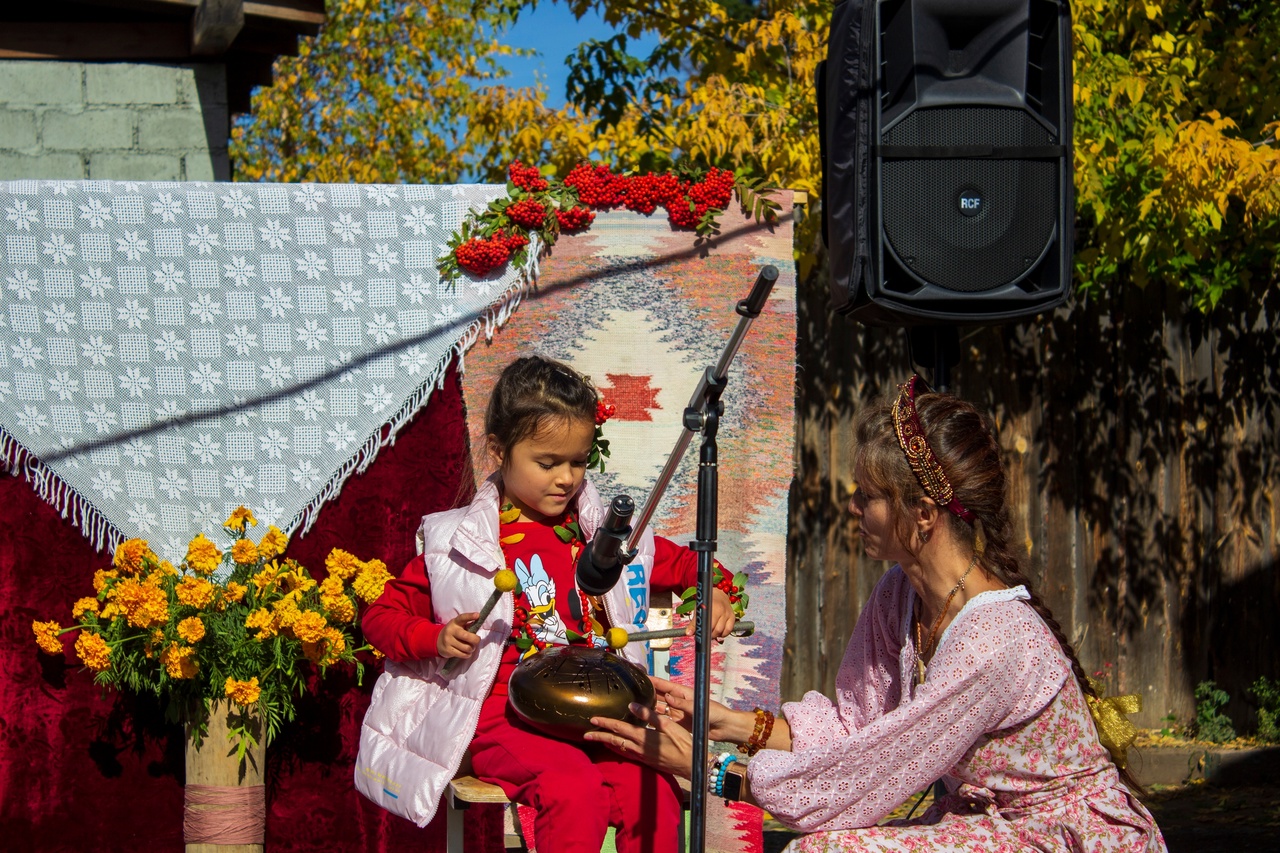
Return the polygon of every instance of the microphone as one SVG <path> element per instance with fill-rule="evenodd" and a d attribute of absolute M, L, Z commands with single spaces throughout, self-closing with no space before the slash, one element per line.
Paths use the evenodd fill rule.
<path fill-rule="evenodd" d="M 589 546 L 579 557 L 576 569 L 576 579 L 580 589 L 590 595 L 600 595 L 609 591 L 619 580 L 622 570 L 635 557 L 635 552 L 626 553 L 621 547 L 632 531 L 630 521 L 635 509 L 634 501 L 628 495 L 619 495 L 613 499 L 601 526 L 596 531 Z"/>

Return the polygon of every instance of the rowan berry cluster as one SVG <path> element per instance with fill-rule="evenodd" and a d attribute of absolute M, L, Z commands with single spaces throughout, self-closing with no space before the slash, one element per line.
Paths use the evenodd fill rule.
<path fill-rule="evenodd" d="M 518 233 L 507 234 L 500 230 L 488 238 L 472 237 L 455 248 L 454 253 L 458 266 L 477 276 L 482 276 L 506 264 L 514 252 L 529 244 L 528 236 Z"/>
<path fill-rule="evenodd" d="M 595 213 L 585 206 L 580 205 L 564 210 L 556 210 L 555 214 L 561 230 L 568 233 L 572 233 L 587 229 L 595 219 Z"/>
<path fill-rule="evenodd" d="M 513 203 L 506 208 L 506 213 L 509 218 L 518 225 L 527 229 L 537 229 L 543 226 L 546 218 L 547 208 L 532 197 L 526 197 Z"/>
<path fill-rule="evenodd" d="M 509 178 L 512 183 L 527 193 L 545 192 L 549 186 L 548 181 L 541 176 L 540 172 L 536 167 L 530 166 L 526 167 L 518 160 L 514 160 L 509 169 Z"/>
<path fill-rule="evenodd" d="M 593 166 L 585 162 L 574 167 L 564 179 L 562 184 L 576 189 L 580 201 L 587 206 L 599 210 L 606 210 L 621 205 L 627 190 L 628 180 L 625 176 L 613 174 L 605 165 Z"/>

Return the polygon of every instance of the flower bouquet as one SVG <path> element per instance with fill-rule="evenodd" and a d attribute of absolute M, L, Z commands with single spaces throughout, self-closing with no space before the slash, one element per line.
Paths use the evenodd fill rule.
<path fill-rule="evenodd" d="M 208 730 L 213 705 L 227 702 L 239 709 L 226 729 L 241 763 L 247 750 L 257 747 L 264 721 L 266 744 L 295 716 L 295 699 L 305 691 L 308 673 L 340 663 L 353 664 L 360 679 L 364 668 L 355 653 L 372 648 L 355 646 L 354 632 L 358 625 L 357 600 L 374 601 L 391 575 L 381 561 L 364 562 L 337 548 L 326 558 L 327 577 L 318 583 L 302 565 L 281 557 L 289 539 L 273 525 L 256 544 L 247 529 L 258 524 L 250 511 L 241 506 L 223 523 L 232 545 L 224 553 L 201 532 L 190 543 L 180 568 L 158 557 L 143 539 L 128 539 L 116 547 L 112 567 L 94 572 L 94 596 L 78 599 L 71 610 L 75 624 L 64 628 L 56 621 L 32 622 L 38 645 L 48 654 L 63 655 L 60 635 L 78 630 L 74 650 L 99 684 L 140 693 L 148 692 L 167 700 L 166 717 L 187 726 L 191 741 L 198 747 Z"/>

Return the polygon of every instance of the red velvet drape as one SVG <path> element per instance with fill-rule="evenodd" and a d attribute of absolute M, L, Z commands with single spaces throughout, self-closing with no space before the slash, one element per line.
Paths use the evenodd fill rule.
<path fill-rule="evenodd" d="M 73 601 L 91 593 L 92 571 L 109 563 L 109 555 L 95 552 L 80 531 L 37 496 L 21 477 L 0 477 L 0 675 L 0 848 L 27 852 L 181 850 L 184 746 L 181 728 L 164 720 L 162 707 L 154 700 L 101 691 L 69 650 L 62 661 L 39 652 L 32 639 L 31 621 L 54 619 L 67 624 Z M 269 747 L 267 774 L 267 850 L 272 851 L 443 851 L 444 811 L 425 830 L 380 809 L 357 795 L 351 783 L 359 729 L 378 670 L 369 668 L 360 687 L 351 673 L 334 672 L 300 703 L 299 718 Z M 454 505 L 462 482 L 471 480 L 461 385 L 456 367 L 449 368 L 444 386 L 363 475 L 349 479 L 339 498 L 324 507 L 310 533 L 292 543 L 287 554 L 320 575 L 327 551 L 338 546 L 364 559 L 379 558 L 397 572 L 414 553 L 414 533 L 422 514 Z M 492 853 L 502 848 L 501 814 L 496 807 L 473 807 L 468 813 L 466 853 Z"/>

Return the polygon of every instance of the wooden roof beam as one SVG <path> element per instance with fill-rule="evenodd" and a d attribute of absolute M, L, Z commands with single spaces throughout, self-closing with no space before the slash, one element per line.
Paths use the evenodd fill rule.
<path fill-rule="evenodd" d="M 244 0 L 202 0 L 192 16 L 191 37 L 191 53 L 197 56 L 215 56 L 224 54 L 243 28 L 245 20 Z"/>

